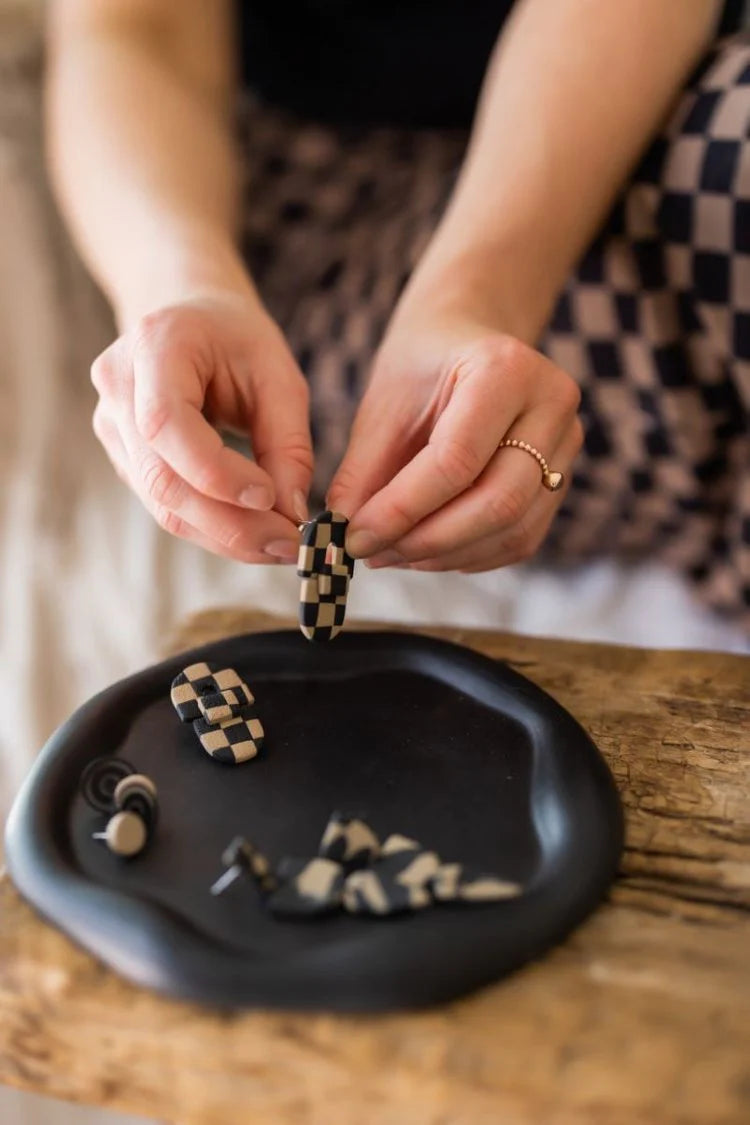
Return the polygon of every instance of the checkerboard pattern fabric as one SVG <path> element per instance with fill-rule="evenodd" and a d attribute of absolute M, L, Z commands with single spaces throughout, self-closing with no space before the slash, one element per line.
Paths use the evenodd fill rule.
<path fill-rule="evenodd" d="M 263 743 L 264 731 L 255 711 L 253 694 L 234 669 L 212 670 L 206 662 L 198 662 L 184 669 L 172 682 L 170 693 L 171 700 L 181 722 L 191 722 L 202 746 L 214 759 L 227 763 L 236 764 L 256 756 Z"/>
<path fill-rule="evenodd" d="M 326 511 L 303 526 L 297 566 L 297 572 L 301 579 L 299 619 L 302 632 L 311 641 L 325 641 L 334 639 L 344 624 L 349 583 L 354 571 L 354 559 L 345 551 L 345 538 L 348 521 L 341 513 Z"/>
<path fill-rule="evenodd" d="M 710 606 L 750 621 L 750 37 L 742 32 L 715 44 L 699 66 L 559 298 L 539 347 L 580 382 L 586 441 L 566 499 L 544 548 L 546 558 L 570 563 L 603 553 L 661 559 L 687 575 Z M 269 308 L 282 327 L 309 381 L 316 458 L 315 497 L 321 497 L 346 447 L 349 429 L 368 377 L 370 363 L 395 302 L 441 216 L 459 170 L 468 137 L 461 131 L 321 127 L 247 98 L 238 117 L 247 176 L 243 249 Z M 324 616 L 335 630 L 335 611 L 327 601 Z"/>

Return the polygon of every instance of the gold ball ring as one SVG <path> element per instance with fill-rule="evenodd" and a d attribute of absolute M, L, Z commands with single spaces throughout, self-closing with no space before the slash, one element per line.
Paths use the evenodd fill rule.
<path fill-rule="evenodd" d="M 552 471 L 543 455 L 531 444 L 517 439 L 503 439 L 499 444 L 498 448 L 517 448 L 531 455 L 538 463 L 542 472 L 542 484 L 550 492 L 558 491 L 564 485 L 564 473 L 557 471 Z"/>

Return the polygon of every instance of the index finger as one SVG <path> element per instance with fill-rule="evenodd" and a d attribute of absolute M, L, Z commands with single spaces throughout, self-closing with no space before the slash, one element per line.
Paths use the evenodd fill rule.
<path fill-rule="evenodd" d="M 503 379 L 493 363 L 468 374 L 458 382 L 426 445 L 396 475 L 390 482 L 366 502 L 350 523 L 347 538 L 347 550 L 355 557 L 367 557 L 398 541 L 420 522 L 473 484 L 495 452 L 499 442 L 523 408 L 526 392 L 512 373 Z"/>

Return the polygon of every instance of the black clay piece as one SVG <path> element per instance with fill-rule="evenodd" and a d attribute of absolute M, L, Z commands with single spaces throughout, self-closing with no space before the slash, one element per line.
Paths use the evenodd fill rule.
<path fill-rule="evenodd" d="M 121 780 L 135 772 L 134 768 L 120 757 L 103 756 L 94 759 L 87 764 L 81 776 L 80 783 L 81 792 L 88 805 L 97 811 L 107 813 L 114 811 L 114 795 L 116 787 Z"/>
<path fill-rule="evenodd" d="M 277 917 L 316 917 L 339 909 L 344 881 L 344 870 L 338 862 L 324 857 L 284 857 L 276 869 L 279 886 L 267 899 L 268 909 Z"/>
<path fill-rule="evenodd" d="M 331 645 L 310 645 L 297 630 L 227 639 L 178 656 L 113 685 L 77 711 L 46 745 L 16 801 L 6 832 L 7 863 L 18 889 L 42 914 L 119 972 L 143 986 L 230 1009 L 246 1006 L 367 1011 L 423 1006 L 447 1000 L 501 977 L 558 942 L 596 906 L 615 874 L 622 844 L 622 812 L 610 772 L 584 730 L 553 699 L 509 668 L 465 649 L 425 637 L 385 633 L 344 633 Z M 284 855 L 314 856 L 332 809 L 355 810 L 384 841 L 392 832 L 411 836 L 450 861 L 521 884 L 524 893 L 499 903 L 450 903 L 378 919 L 339 911 L 319 918 L 276 918 L 240 879 L 222 895 L 210 895 L 219 857 L 233 834 L 247 833 L 275 866 Z M 262 755 L 243 769 L 227 770 L 197 750 L 191 725 L 179 723 L 170 700 L 170 684 L 180 670 L 197 660 L 235 669 L 253 688 L 268 736 Z M 152 778 L 160 795 L 160 825 L 148 849 L 126 864 L 90 837 L 102 821 L 80 795 L 79 777 L 89 761 L 107 751 L 118 755 Z"/>

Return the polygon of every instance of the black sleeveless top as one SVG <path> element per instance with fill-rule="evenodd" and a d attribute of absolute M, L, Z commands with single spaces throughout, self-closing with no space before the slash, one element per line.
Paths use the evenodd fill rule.
<path fill-rule="evenodd" d="M 489 56 L 514 0 L 238 0 L 240 62 L 243 81 L 267 100 L 311 119 L 342 124 L 389 124 L 444 127 L 469 126 Z M 736 30 L 742 19 L 744 0 L 725 0 L 720 33 Z"/>

